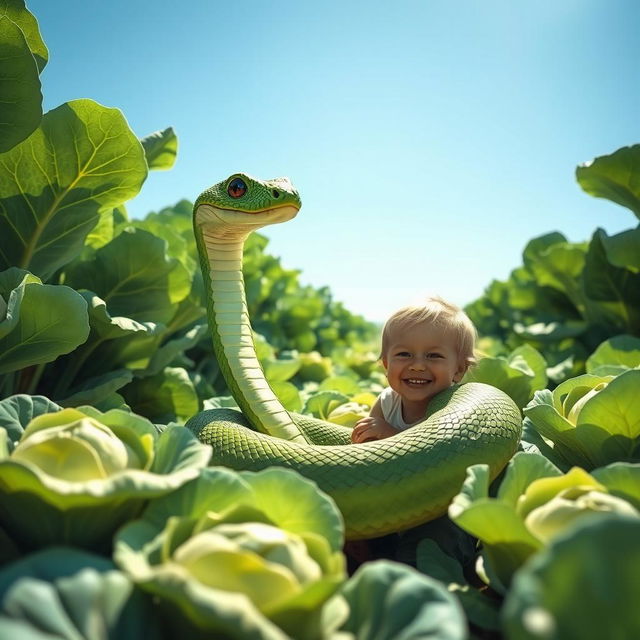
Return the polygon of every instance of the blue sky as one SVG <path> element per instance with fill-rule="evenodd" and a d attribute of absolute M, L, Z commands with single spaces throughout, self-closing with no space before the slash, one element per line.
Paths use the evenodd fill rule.
<path fill-rule="evenodd" d="M 288 268 L 301 269 L 304 283 L 327 285 L 348 308 L 375 321 L 428 293 L 437 293 L 462 305 L 475 300 L 492 279 L 504 279 L 521 261 L 521 251 L 530 238 L 556 229 L 575 242 L 588 239 L 597 226 L 613 233 L 637 224 L 631 211 L 584 194 L 573 178 L 576 164 L 640 141 L 640 3 L 633 0 L 451 0 L 342 1 L 249 0 L 236 2 L 147 0 L 27 0 L 27 6 L 36 16 L 51 56 L 42 77 L 46 110 L 74 98 L 87 97 L 122 110 L 138 136 L 173 125 L 180 143 L 177 165 L 169 172 L 154 172 L 127 209 L 135 218 L 186 198 L 193 200 L 204 188 L 239 170 L 264 178 L 288 175 L 301 192 L 304 206 L 295 221 L 266 230 L 272 250 Z"/>

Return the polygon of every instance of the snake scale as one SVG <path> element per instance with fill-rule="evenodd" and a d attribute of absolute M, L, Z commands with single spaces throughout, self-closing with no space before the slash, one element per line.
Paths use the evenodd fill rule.
<path fill-rule="evenodd" d="M 201 441 L 213 447 L 212 463 L 240 470 L 258 470 L 273 466 L 287 467 L 314 481 L 334 499 L 344 516 L 347 540 L 370 538 L 414 526 L 444 514 L 451 499 L 459 491 L 469 465 L 487 462 L 495 478 L 517 449 L 521 433 L 521 416 L 518 408 L 506 394 L 496 388 L 478 383 L 456 384 L 431 400 L 429 416 L 417 425 L 387 439 L 359 444 L 350 444 L 350 429 L 286 410 L 271 390 L 256 356 L 242 275 L 243 244 L 250 233 L 260 227 L 293 219 L 302 205 L 299 195 L 287 177 L 263 181 L 239 172 L 203 192 L 194 204 L 194 230 L 207 294 L 208 316 L 216 359 L 241 412 L 228 409 L 205 410 L 189 420 L 186 425 Z"/>

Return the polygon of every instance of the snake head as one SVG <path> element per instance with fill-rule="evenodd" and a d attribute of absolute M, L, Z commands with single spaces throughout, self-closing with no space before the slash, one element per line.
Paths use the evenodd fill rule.
<path fill-rule="evenodd" d="M 199 195 L 194 206 L 194 223 L 198 226 L 213 226 L 239 233 L 243 233 L 271 224 L 283 222 L 295 217 L 301 206 L 300 196 L 288 178 L 284 177 L 264 181 L 242 173 L 235 173 L 225 180 L 214 185 Z"/>

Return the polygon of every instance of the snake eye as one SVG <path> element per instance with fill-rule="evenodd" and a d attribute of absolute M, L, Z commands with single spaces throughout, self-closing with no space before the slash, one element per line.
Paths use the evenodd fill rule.
<path fill-rule="evenodd" d="M 234 178 L 229 184 L 227 188 L 227 193 L 233 198 L 240 198 L 245 194 L 247 190 L 247 186 L 245 182 L 240 178 Z"/>

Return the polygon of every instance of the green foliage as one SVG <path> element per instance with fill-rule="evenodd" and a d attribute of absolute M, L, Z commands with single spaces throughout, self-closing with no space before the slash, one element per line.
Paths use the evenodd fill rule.
<path fill-rule="evenodd" d="M 637 635 L 635 574 L 640 501 L 640 226 L 609 236 L 599 228 L 588 242 L 574 243 L 557 231 L 530 240 L 521 263 L 504 282 L 494 281 L 467 310 L 480 331 L 479 362 L 464 379 L 496 385 L 512 397 L 525 414 L 522 449 L 492 485 L 485 465 L 472 466 L 446 517 L 401 534 L 397 555 L 390 545 L 382 562 L 367 562 L 347 579 L 341 518 L 335 503 L 311 482 L 279 468 L 255 474 L 206 467 L 210 452 L 179 425 L 202 409 L 237 406 L 220 374 L 207 326 L 206 299 L 192 228 L 192 205 L 188 200 L 130 221 L 124 204 L 138 193 L 150 170 L 171 169 L 177 156 L 177 136 L 170 127 L 138 140 L 119 111 L 86 99 L 67 102 L 43 115 L 39 76 L 49 58 L 35 19 L 20 0 L 0 0 L 0 228 L 0 636 L 34 638 L 208 637 L 212 636 L 285 640 L 289 638 L 576 638 Z M 267 251 L 266 237 L 252 233 L 245 246 L 243 272 L 258 359 L 283 406 L 348 427 L 369 412 L 386 381 L 377 357 L 378 328 L 336 302 L 326 287 L 314 289 Z M 640 215 L 640 144 L 600 157 L 576 170 L 578 182 L 587 193 L 608 199 Z M 414 563 L 422 574 L 390 558 Z"/>
<path fill-rule="evenodd" d="M 416 556 L 417 568 L 422 572 L 442 582 L 459 600 L 470 623 L 481 629 L 491 632 L 496 632 L 500 629 L 499 612 L 499 604 L 497 600 L 486 596 L 469 584 L 464 574 L 462 564 L 455 558 L 445 552 L 434 539 L 426 537 L 418 544 Z"/>
<path fill-rule="evenodd" d="M 7 299 L 4 313 L 0 315 L 0 374 L 13 372 L 31 366 L 51 362 L 61 355 L 71 352 L 86 340 L 89 330 L 86 314 L 86 302 L 76 291 L 64 285 L 43 285 L 40 279 L 25 271 L 14 267 L 0 273 L 0 299 Z"/>
<path fill-rule="evenodd" d="M 546 371 L 546 362 L 539 352 L 529 345 L 525 344 L 515 349 L 506 357 L 499 356 L 495 357 L 485 356 L 480 359 L 477 364 L 469 369 L 463 378 L 463 382 L 481 382 L 495 386 L 503 391 L 512 398 L 518 407 L 522 409 L 533 397 L 534 392 L 545 388 L 548 381 Z"/>
<path fill-rule="evenodd" d="M 144 150 L 147 163 L 150 169 L 157 170 L 167 170 L 173 167 L 177 156 L 178 140 L 173 128 L 170 127 L 162 131 L 155 132 L 140 140 Z"/>
<path fill-rule="evenodd" d="M 170 129 L 137 142 L 120 113 L 84 99 L 64 106 L 45 115 L 42 126 L 18 147 L 0 156 L 0 181 L 4 166 L 7 188 L 0 212 L 11 232 L 0 239 L 0 258 L 8 268 L 0 275 L 0 317 L 3 346 L 0 369 L 5 396 L 17 392 L 43 393 L 67 407 L 88 403 L 104 408 L 129 406 L 156 422 L 183 421 L 198 411 L 210 397 L 228 393 L 213 352 L 206 327 L 204 293 L 192 229 L 190 204 L 186 201 L 137 221 L 129 222 L 120 203 L 136 194 L 149 168 L 170 165 L 166 158 L 177 149 L 175 134 Z M 246 246 L 246 275 L 251 315 L 270 319 L 260 324 L 270 347 L 261 360 L 269 378 L 289 409 L 300 410 L 305 402 L 300 390 L 308 377 L 301 371 L 304 360 L 291 346 L 320 346 L 326 350 L 319 358 L 333 371 L 329 357 L 333 349 L 343 348 L 354 335 L 363 342 L 375 335 L 375 328 L 332 301 L 329 292 L 300 285 L 297 272 L 283 270 L 279 260 L 265 253 L 266 238 L 255 234 Z M 29 182 L 30 161 L 47 166 L 46 156 L 55 160 L 58 173 Z M 86 162 L 66 151 L 73 144 L 86 154 Z M 63 140 L 57 132 L 66 126 L 77 134 Z M 18 184 L 28 186 L 14 198 L 11 194 Z M 37 346 L 30 346 L 30 335 L 39 336 Z M 22 265 L 32 271 L 20 271 L 11 265 Z M 329 339 L 326 329 L 330 324 L 334 329 Z M 35 207 L 36 217 L 24 213 Z"/>
<path fill-rule="evenodd" d="M 166 497 L 151 504 L 140 519 L 127 525 L 117 534 L 115 556 L 117 564 L 141 587 L 172 607 L 166 621 L 175 636 L 192 637 L 192 633 L 212 633 L 231 638 L 284 638 L 289 636 L 318 638 L 341 622 L 323 615 L 323 606 L 344 580 L 344 560 L 341 552 L 343 529 L 341 517 L 333 501 L 319 492 L 313 483 L 290 471 L 276 468 L 255 473 L 210 468 L 200 474 L 199 478 Z"/>
<path fill-rule="evenodd" d="M 520 452 L 516 454 L 508 465 L 495 497 L 489 495 L 488 465 L 475 465 L 467 469 L 467 477 L 460 492 L 449 507 L 449 515 L 456 524 L 482 541 L 485 578 L 492 588 L 506 594 L 515 572 L 533 555 L 556 537 L 587 517 L 605 516 L 614 512 L 640 519 L 640 503 L 637 489 L 640 478 L 640 465 L 621 463 L 603 469 L 603 473 L 590 475 L 578 466 L 564 474 L 541 454 Z"/>
<path fill-rule="evenodd" d="M 353 633 L 355 638 L 362 639 L 374 637 L 383 640 L 408 640 L 415 637 L 430 638 L 434 640 L 463 640 L 467 637 L 467 626 L 463 612 L 455 597 L 449 593 L 441 582 L 421 574 L 409 567 L 383 560 L 367 564 L 356 572 L 343 591 L 350 608 L 350 613 L 344 629 Z"/>
<path fill-rule="evenodd" d="M 640 387 L 640 369 L 632 369 L 624 372 L 615 377 L 587 374 L 565 381 L 552 392 L 546 390 L 537 393 L 533 400 L 524 410 L 526 416 L 556 455 L 566 465 L 578 465 L 589 470 L 619 460 L 640 462 L 640 397 L 637 392 Z"/>
<path fill-rule="evenodd" d="M 78 255 L 89 232 L 96 226 L 101 212 L 119 205 L 137 194 L 148 172 L 142 146 L 131 131 L 120 111 L 104 107 L 88 99 L 66 103 L 44 115 L 39 127 L 22 143 L 0 156 L 0 188 L 3 196 L 0 218 L 8 232 L 0 240 L 0 268 L 16 266 L 26 269 L 48 282 L 56 272 Z"/>
<path fill-rule="evenodd" d="M 3 92 L 0 108 L 0 154 L 7 151 L 30 135 L 39 124 L 42 117 L 42 97 L 39 76 L 47 62 L 48 52 L 39 32 L 37 22 L 31 13 L 27 11 L 22 0 L 4 0 L 0 5 L 0 79 Z"/>
<path fill-rule="evenodd" d="M 550 546 L 533 558 L 516 576 L 505 603 L 503 614 L 504 628 L 508 638 L 531 640 L 543 637 L 552 640 L 592 638 L 636 638 L 640 633 L 640 618 L 637 613 L 636 601 L 640 594 L 637 576 L 640 548 L 637 543 L 640 532 L 640 519 L 611 514 L 604 517 L 585 519 L 571 531 L 557 538 Z"/>
<path fill-rule="evenodd" d="M 611 236 L 598 228 L 588 243 L 571 243 L 560 232 L 546 234 L 529 242 L 523 252 L 523 265 L 513 270 L 507 281 L 493 281 L 483 296 L 468 306 L 466 310 L 482 336 L 491 337 L 507 352 L 527 343 L 540 351 L 548 364 L 547 373 L 552 383 L 557 384 L 573 376 L 584 373 L 586 359 L 603 341 L 621 334 L 640 338 L 640 226 Z M 601 157 L 577 169 L 578 182 L 588 193 L 609 199 L 630 209 L 637 215 L 640 210 L 638 170 L 640 163 L 640 145 L 621 149 L 608 156 Z"/>
<path fill-rule="evenodd" d="M 159 434 L 154 426 L 144 418 L 116 409 L 103 413 L 94 408 L 64 409 L 46 402 L 30 403 L 15 397 L 0 402 L 0 414 L 4 419 L 6 437 L 0 451 L 0 525 L 22 550 L 38 549 L 53 544 L 70 544 L 104 552 L 118 526 L 139 513 L 148 499 L 171 491 L 195 477 L 209 461 L 211 451 L 196 440 L 185 428 L 169 428 Z M 43 528 L 41 518 L 48 524 Z"/>
<path fill-rule="evenodd" d="M 3 637 L 43 640 L 54 638 L 82 638 L 88 640 L 143 637 L 154 640 L 164 637 L 148 597 L 134 590 L 132 582 L 108 560 L 103 557 L 70 548 L 58 547 L 35 553 L 15 563 L 0 574 L 0 627 Z"/>
<path fill-rule="evenodd" d="M 605 198 L 630 209 L 640 219 L 640 182 L 638 178 L 640 174 L 640 144 L 627 147 L 624 147 L 609 155 L 596 158 L 590 162 L 583 164 L 576 169 L 576 177 L 581 187 L 589 194 L 598 197 Z"/>
<path fill-rule="evenodd" d="M 597 375 L 616 375 L 630 369 L 640 367 L 640 338 L 624 335 L 619 335 L 602 343 L 588 358 L 586 364 L 587 373 L 591 373 Z"/>

